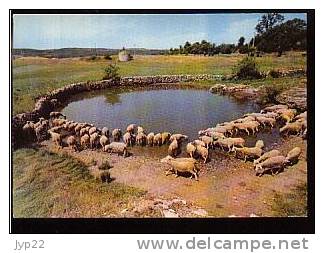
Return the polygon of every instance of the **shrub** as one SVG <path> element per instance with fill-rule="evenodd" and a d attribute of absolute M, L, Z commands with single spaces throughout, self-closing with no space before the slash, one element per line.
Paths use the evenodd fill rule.
<path fill-rule="evenodd" d="M 277 103 L 276 98 L 281 92 L 285 90 L 285 88 L 286 88 L 284 84 L 268 84 L 263 87 L 263 91 L 261 96 L 259 98 L 259 102 L 260 104 Z"/>
<path fill-rule="evenodd" d="M 269 76 L 273 78 L 279 78 L 280 76 L 280 74 L 278 70 L 273 70 L 273 69 L 269 71 L 268 76 Z"/>
<path fill-rule="evenodd" d="M 92 61 L 96 60 L 97 58 L 97 56 L 91 56 L 87 58 L 87 60 Z"/>
<path fill-rule="evenodd" d="M 115 81 L 119 81 L 120 79 L 119 72 L 118 74 L 119 70 L 119 69 L 117 65 L 115 64 L 109 64 L 104 70 L 105 74 L 103 78 L 103 80 L 111 79 Z"/>
<path fill-rule="evenodd" d="M 234 67 L 234 69 L 233 74 L 239 79 L 258 79 L 262 78 L 262 75 L 258 69 L 256 65 L 256 63 L 253 57 L 247 57 L 249 56 L 245 57 Z"/>
<path fill-rule="evenodd" d="M 104 55 L 104 59 L 107 60 L 112 60 L 112 58 L 109 54 L 105 54 L 107 55 Z"/>

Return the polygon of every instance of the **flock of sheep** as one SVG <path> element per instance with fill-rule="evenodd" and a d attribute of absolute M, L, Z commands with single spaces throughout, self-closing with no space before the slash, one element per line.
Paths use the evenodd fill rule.
<path fill-rule="evenodd" d="M 228 152 L 234 152 L 236 157 L 241 158 L 245 161 L 249 159 L 254 159 L 254 163 L 256 174 L 260 176 L 269 171 L 276 173 L 286 165 L 297 161 L 301 152 L 300 148 L 295 148 L 289 152 L 286 156 L 281 155 L 278 150 L 274 150 L 264 153 L 264 144 L 262 140 L 258 140 L 254 147 L 245 147 L 245 140 L 241 137 L 234 137 L 240 134 L 255 134 L 263 127 L 268 126 L 272 128 L 278 123 L 285 122 L 284 126 L 280 128 L 280 133 L 285 135 L 290 134 L 302 134 L 305 138 L 307 131 L 307 112 L 296 115 L 296 110 L 290 109 L 285 105 L 274 105 L 263 109 L 260 113 L 252 113 L 244 115 L 243 117 L 232 121 L 218 124 L 215 127 L 204 130 L 198 132 L 199 138 L 186 144 L 186 151 L 190 158 L 177 158 L 181 152 L 181 147 L 184 141 L 188 140 L 188 136 L 181 134 L 172 134 L 168 132 L 156 133 L 150 132 L 147 135 L 143 127 L 130 124 L 126 129 L 124 135 L 121 129 L 114 129 L 110 132 L 107 127 L 100 129 L 92 124 L 69 121 L 61 112 L 51 112 L 49 120 L 42 118 L 36 123 L 29 121 L 23 126 L 23 131 L 28 138 L 36 138 L 38 142 L 43 140 L 50 136 L 52 140 L 59 148 L 64 146 L 64 142 L 69 147 L 75 151 L 88 148 L 95 149 L 100 148 L 105 152 L 121 154 L 125 157 L 129 155 L 128 146 L 136 145 L 143 146 L 154 146 L 169 145 L 168 150 L 168 156 L 162 159 L 161 162 L 167 163 L 172 166 L 165 174 L 173 173 L 177 176 L 185 172 L 189 173 L 198 181 L 198 176 L 197 159 L 202 159 L 204 163 L 208 162 L 211 149 L 219 148 Z"/>

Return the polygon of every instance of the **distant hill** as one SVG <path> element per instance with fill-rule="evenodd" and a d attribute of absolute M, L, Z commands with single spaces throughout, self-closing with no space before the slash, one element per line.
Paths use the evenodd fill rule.
<path fill-rule="evenodd" d="M 50 49 L 41 50 L 35 49 L 22 48 L 20 49 L 12 49 L 12 54 L 14 58 L 18 57 L 29 56 L 38 56 L 50 58 L 60 58 L 79 57 L 94 56 L 92 55 L 102 56 L 107 54 L 114 55 L 118 54 L 119 49 L 96 48 L 72 48 Z M 155 55 L 164 54 L 168 52 L 168 50 L 156 49 L 134 48 L 128 48 L 129 53 L 139 55 Z"/>

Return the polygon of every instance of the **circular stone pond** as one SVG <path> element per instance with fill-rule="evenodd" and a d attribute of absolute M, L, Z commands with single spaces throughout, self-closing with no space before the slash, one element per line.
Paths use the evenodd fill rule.
<path fill-rule="evenodd" d="M 173 133 L 182 133 L 189 136 L 189 140 L 197 139 L 199 130 L 205 129 L 214 126 L 218 123 L 230 121 L 243 116 L 246 113 L 259 111 L 261 109 L 256 104 L 250 101 L 239 101 L 231 97 L 213 94 L 207 90 L 188 88 L 168 88 L 159 86 L 152 88 L 117 88 L 97 91 L 87 92 L 74 96 L 68 101 L 62 111 L 70 120 L 92 123 L 101 128 L 105 126 L 110 129 L 121 128 L 124 132 L 128 124 L 134 123 L 143 126 L 147 133 L 152 132 L 156 133 L 166 131 Z M 272 132 L 263 132 L 254 137 L 247 138 L 248 143 L 254 144 L 256 138 L 260 138 L 264 140 L 266 144 L 273 143 L 279 139 L 278 132 L 275 128 Z"/>

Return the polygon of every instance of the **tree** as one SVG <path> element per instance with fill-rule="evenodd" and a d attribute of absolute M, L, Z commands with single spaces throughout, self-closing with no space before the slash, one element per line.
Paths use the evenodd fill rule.
<path fill-rule="evenodd" d="M 295 19 L 287 21 L 281 24 L 277 25 L 260 35 L 256 36 L 255 43 L 258 49 L 265 52 L 278 52 L 279 57 L 284 51 L 291 50 L 306 50 L 307 44 L 307 25 L 305 21 L 300 19 L 295 18 Z"/>
<path fill-rule="evenodd" d="M 284 21 L 284 17 L 282 14 L 276 13 L 269 13 L 262 15 L 262 16 L 255 28 L 258 34 L 262 34 L 266 32 L 270 29 L 274 27 L 276 25 L 282 23 L 283 19 Z"/>
<path fill-rule="evenodd" d="M 243 46 L 245 41 L 245 39 L 242 35 L 242 37 L 240 37 L 238 41 L 238 46 L 237 44 L 238 48 L 239 48 Z"/>

